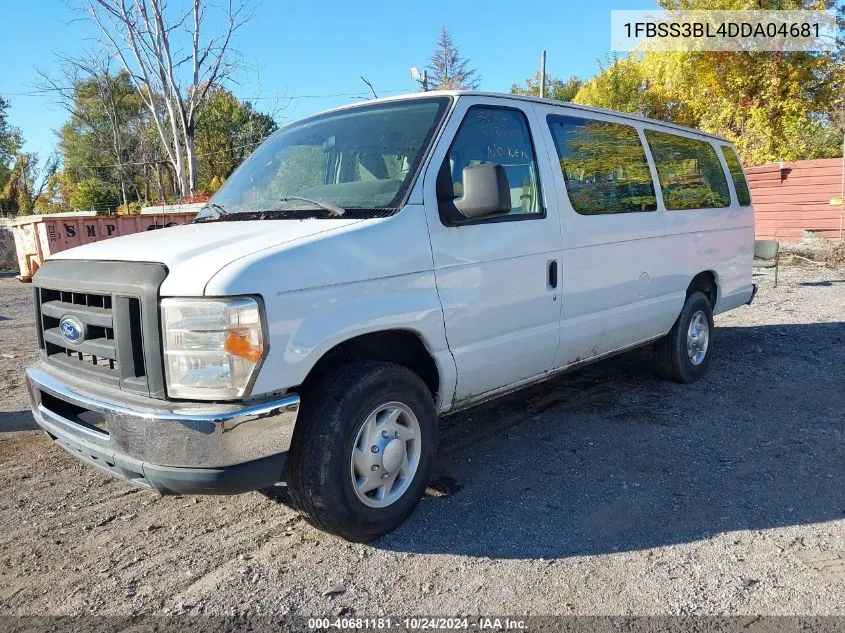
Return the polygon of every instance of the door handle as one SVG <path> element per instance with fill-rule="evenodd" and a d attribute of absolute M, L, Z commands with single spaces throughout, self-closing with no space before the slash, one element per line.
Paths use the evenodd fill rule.
<path fill-rule="evenodd" d="M 547 279 L 549 288 L 557 288 L 558 282 L 558 264 L 557 260 L 553 260 L 548 263 L 548 275 Z"/>

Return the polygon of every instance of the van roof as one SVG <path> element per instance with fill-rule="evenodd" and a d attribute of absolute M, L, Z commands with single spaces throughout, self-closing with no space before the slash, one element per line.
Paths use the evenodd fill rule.
<path fill-rule="evenodd" d="M 502 98 L 538 103 L 553 106 L 564 107 L 581 111 L 610 115 L 617 117 L 683 131 L 716 140 L 733 145 L 728 139 L 693 128 L 654 119 L 630 113 L 626 113 L 603 108 L 577 104 L 555 100 L 523 95 L 482 91 L 460 90 L 417 92 L 384 97 L 342 106 L 328 110 L 326 112 L 351 108 L 370 103 L 395 101 L 430 97 L 440 95 L 457 97 L 466 96 Z"/>

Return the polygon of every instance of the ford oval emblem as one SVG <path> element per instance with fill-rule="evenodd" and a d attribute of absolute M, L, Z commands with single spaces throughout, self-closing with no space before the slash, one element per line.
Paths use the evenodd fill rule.
<path fill-rule="evenodd" d="M 84 324 L 77 319 L 71 316 L 63 316 L 59 324 L 59 329 L 62 336 L 69 344 L 77 344 L 84 341 L 86 332 Z"/>

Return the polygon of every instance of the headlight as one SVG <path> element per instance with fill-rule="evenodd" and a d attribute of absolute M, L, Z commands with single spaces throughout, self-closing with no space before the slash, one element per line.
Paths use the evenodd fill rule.
<path fill-rule="evenodd" d="M 184 299 L 166 298 L 161 301 L 161 313 L 167 394 L 172 397 L 213 400 L 238 398 L 244 395 L 264 355 L 264 339 L 259 302 L 250 298 L 218 299 Z"/>

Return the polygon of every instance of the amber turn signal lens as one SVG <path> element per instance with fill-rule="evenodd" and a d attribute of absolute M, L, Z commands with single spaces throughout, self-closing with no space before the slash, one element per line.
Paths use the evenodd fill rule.
<path fill-rule="evenodd" d="M 257 346 L 249 341 L 249 330 L 245 328 L 234 328 L 229 330 L 224 345 L 225 351 L 255 363 L 261 360 L 263 352 L 263 347 L 260 342 Z"/>

